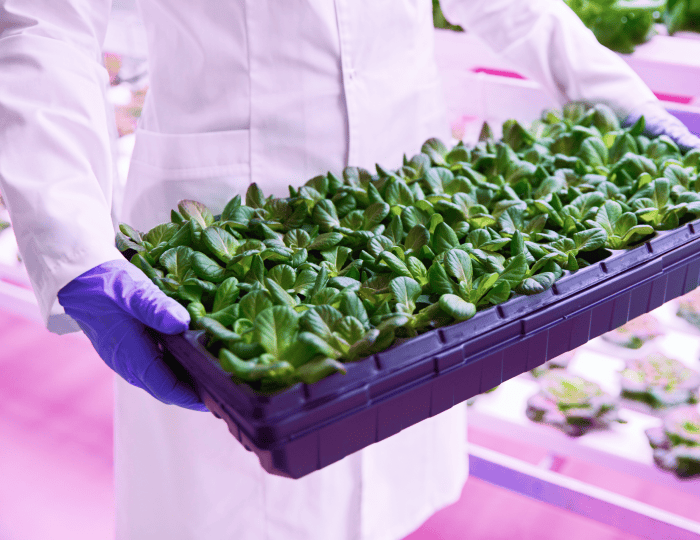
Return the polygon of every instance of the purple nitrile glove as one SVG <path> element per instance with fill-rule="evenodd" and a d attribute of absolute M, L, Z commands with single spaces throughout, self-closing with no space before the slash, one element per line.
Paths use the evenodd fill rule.
<path fill-rule="evenodd" d="M 59 291 L 58 298 L 66 313 L 76 321 L 106 364 L 129 383 L 143 389 L 161 402 L 199 411 L 207 410 L 192 388 L 186 383 L 178 379 L 163 359 L 163 354 L 146 330 L 147 326 L 166 334 L 178 334 L 188 329 L 190 317 L 186 309 L 174 300 L 168 297 L 139 269 L 125 260 L 113 260 L 97 266 L 74 279 Z"/>
<path fill-rule="evenodd" d="M 659 102 L 648 102 L 634 110 L 623 122 L 623 126 L 630 126 L 637 122 L 642 115 L 645 119 L 645 127 L 644 134 L 648 136 L 655 137 L 662 135 L 666 135 L 676 143 L 681 150 L 688 151 L 695 148 L 700 150 L 700 138 L 692 134 L 684 124 L 661 106 Z"/>

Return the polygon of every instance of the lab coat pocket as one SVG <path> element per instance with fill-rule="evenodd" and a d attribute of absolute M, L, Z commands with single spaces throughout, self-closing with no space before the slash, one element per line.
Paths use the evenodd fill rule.
<path fill-rule="evenodd" d="M 181 199 L 194 199 L 206 204 L 216 213 L 235 195 L 245 193 L 250 181 L 249 130 L 242 130 L 188 134 L 166 134 L 137 129 L 135 144 L 125 190 L 122 212 L 122 220 L 142 230 L 169 220 L 170 211 Z"/>

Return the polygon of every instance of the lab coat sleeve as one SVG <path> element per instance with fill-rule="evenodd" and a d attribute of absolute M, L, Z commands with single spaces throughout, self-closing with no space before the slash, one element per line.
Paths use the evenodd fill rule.
<path fill-rule="evenodd" d="M 112 0 L 0 0 L 0 188 L 8 208 L 22 258 L 28 272 L 44 320 L 51 330 L 49 315 L 63 312 L 56 300 L 57 292 L 74 278 L 98 264 L 119 258 L 121 253 L 114 247 L 114 227 L 111 219 L 112 187 L 114 167 L 108 128 L 109 117 L 105 97 L 108 75 L 100 59 Z"/>
<path fill-rule="evenodd" d="M 618 55 L 598 43 L 594 35 L 562 0 L 441 0 L 443 10 L 448 20 L 474 33 L 495 51 L 514 63 L 524 75 L 538 82 L 562 104 L 568 101 L 582 101 L 588 103 L 603 103 L 610 106 L 620 118 L 624 118 L 643 104 L 657 101 L 650 89 Z"/>

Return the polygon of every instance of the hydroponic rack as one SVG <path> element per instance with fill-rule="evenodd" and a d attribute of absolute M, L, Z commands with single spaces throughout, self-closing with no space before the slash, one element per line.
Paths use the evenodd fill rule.
<path fill-rule="evenodd" d="M 497 55 L 476 36 L 467 32 L 463 33 L 436 29 L 435 40 L 436 59 L 442 78 L 453 133 L 463 133 L 467 140 L 477 135 L 483 121 L 488 121 L 497 132 L 504 121 L 512 117 L 527 123 L 537 118 L 543 109 L 562 106 L 537 83 L 519 75 L 517 66 Z M 630 55 L 620 55 L 661 100 L 665 102 L 666 107 L 683 115 L 700 113 L 700 35 L 684 34 L 671 37 L 658 35 L 639 47 Z"/>
<path fill-rule="evenodd" d="M 610 490 L 573 479 L 557 472 L 570 459 L 587 462 L 618 472 L 641 478 L 654 485 L 670 488 L 700 502 L 700 479 L 680 480 L 670 473 L 661 470 L 654 464 L 652 450 L 643 431 L 661 425 L 661 415 L 650 412 L 641 412 L 630 401 L 621 401 L 620 416 L 627 424 L 614 424 L 608 429 L 589 432 L 578 438 L 566 436 L 555 428 L 530 421 L 525 414 L 527 399 L 537 391 L 538 383 L 524 375 L 504 383 L 492 393 L 478 397 L 469 410 L 469 428 L 497 436 L 503 441 L 525 442 L 529 445 L 547 450 L 547 456 L 537 465 L 470 443 L 470 474 L 486 481 L 533 498 L 550 503 L 645 538 L 664 539 L 697 538 L 700 533 L 700 519 L 692 520 Z M 676 316 L 677 302 L 671 301 L 653 312 L 666 331 L 665 335 L 633 351 L 598 340 L 591 341 L 578 351 L 567 370 L 597 382 L 613 395 L 620 394 L 620 382 L 616 372 L 624 366 L 623 358 L 642 357 L 652 352 L 663 352 L 680 359 L 697 370 L 699 366 L 700 332 Z"/>

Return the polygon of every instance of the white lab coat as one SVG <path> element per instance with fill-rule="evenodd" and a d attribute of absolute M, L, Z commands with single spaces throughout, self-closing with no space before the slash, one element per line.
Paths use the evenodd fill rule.
<path fill-rule="evenodd" d="M 149 45 L 150 89 L 139 127 L 123 205 L 123 220 L 143 230 L 165 220 L 179 199 L 194 198 L 217 210 L 254 180 L 269 194 L 285 195 L 287 187 L 329 170 L 338 172 L 346 165 L 398 167 L 403 153 L 414 154 L 428 136 L 448 137 L 438 75 L 434 64 L 430 0 L 329 0 L 196 2 L 191 0 L 140 0 Z M 115 424 L 116 428 L 117 540 L 164 538 L 171 540 L 397 539 L 406 535 L 439 508 L 457 500 L 466 477 L 466 418 L 463 404 L 297 481 L 267 475 L 227 431 L 224 423 L 211 416 L 164 405 L 117 378 Z M 0 184 L 9 206 L 20 248 L 45 318 L 54 310 L 57 291 L 77 275 L 120 254 L 115 250 L 110 219 L 112 170 L 104 95 L 107 75 L 100 62 L 100 45 L 104 37 L 110 0 L 0 0 Z M 515 61 L 559 97 L 607 102 L 621 114 L 654 97 L 619 58 L 597 47 L 591 33 L 576 24 L 560 0 L 442 0 L 446 13 Z M 556 53 L 564 50 L 575 62 Z"/>

